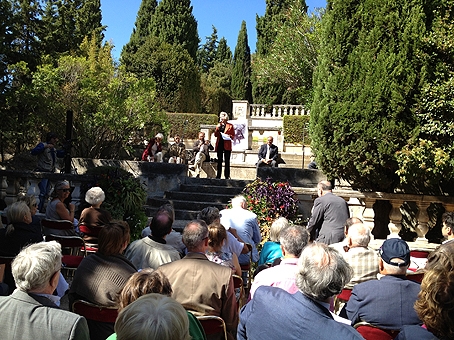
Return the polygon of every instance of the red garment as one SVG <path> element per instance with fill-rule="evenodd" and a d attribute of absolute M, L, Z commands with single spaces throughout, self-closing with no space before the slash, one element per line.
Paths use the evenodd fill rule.
<path fill-rule="evenodd" d="M 154 156 L 152 153 L 152 148 L 154 144 L 157 144 L 157 151 L 155 152 L 162 152 L 162 144 L 160 143 L 158 144 L 156 140 L 156 138 L 151 138 L 147 146 L 142 155 L 142 161 L 148 161 L 148 156 Z"/>
<path fill-rule="evenodd" d="M 219 143 L 222 139 L 224 146 L 224 150 L 229 151 L 233 150 L 232 149 L 232 141 L 224 140 L 223 141 L 221 135 L 219 128 L 221 126 L 218 124 L 214 133 L 216 137 L 217 137 L 215 150 L 217 151 Z M 230 137 L 233 141 L 235 135 L 235 131 L 233 125 L 229 123 L 226 123 L 224 133 L 230 136 Z"/>

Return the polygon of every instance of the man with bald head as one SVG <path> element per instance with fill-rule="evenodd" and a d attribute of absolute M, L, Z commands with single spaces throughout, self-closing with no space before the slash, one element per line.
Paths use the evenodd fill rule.
<path fill-rule="evenodd" d="M 172 246 L 166 243 L 166 237 L 172 232 L 173 216 L 167 211 L 163 209 L 160 209 L 153 218 L 150 225 L 151 235 L 145 237 L 130 244 L 125 253 L 125 256 L 139 269 L 150 268 L 155 269 L 164 264 L 181 259 L 180 258 L 179 252 Z"/>
<path fill-rule="evenodd" d="M 330 244 L 342 241 L 345 237 L 344 232 L 344 226 L 350 215 L 348 205 L 344 199 L 333 194 L 332 191 L 332 184 L 328 181 L 322 181 L 318 183 L 318 198 L 315 199 L 311 217 L 307 225 L 307 228 L 311 236 L 311 240 L 315 240 L 320 243 Z"/>

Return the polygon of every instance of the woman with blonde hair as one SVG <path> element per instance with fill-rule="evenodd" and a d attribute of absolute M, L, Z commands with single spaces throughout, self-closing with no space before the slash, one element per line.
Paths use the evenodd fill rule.
<path fill-rule="evenodd" d="M 66 203 L 66 201 L 69 197 L 71 192 L 70 184 L 67 180 L 57 182 L 51 195 L 53 198 L 48 204 L 46 208 L 46 219 L 57 220 L 65 220 L 73 222 L 76 227 L 79 222 L 74 218 L 75 210 L 75 205 L 72 203 Z M 44 230 L 45 235 L 53 234 L 67 236 L 75 235 L 76 234 L 75 230 L 62 230 L 46 228 Z"/>
<path fill-rule="evenodd" d="M 271 224 L 270 230 L 269 241 L 265 242 L 260 253 L 260 257 L 258 262 L 258 266 L 266 264 L 271 265 L 276 259 L 280 259 L 283 256 L 279 241 L 279 237 L 281 230 L 288 226 L 289 224 L 288 220 L 283 217 L 279 217 Z"/>
<path fill-rule="evenodd" d="M 232 274 L 237 274 L 235 275 L 241 276 L 241 268 L 236 254 L 230 253 L 222 252 L 222 248 L 227 239 L 227 232 L 223 226 L 218 222 L 214 222 L 208 226 L 209 233 L 208 250 L 205 254 L 210 261 L 232 268 Z"/>

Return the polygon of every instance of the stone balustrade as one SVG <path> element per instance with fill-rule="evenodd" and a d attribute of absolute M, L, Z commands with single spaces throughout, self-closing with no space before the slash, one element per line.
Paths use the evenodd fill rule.
<path fill-rule="evenodd" d="M 249 117 L 252 118 L 261 118 L 282 119 L 286 115 L 293 115 L 297 116 L 302 115 L 308 115 L 308 111 L 306 111 L 303 105 L 286 105 L 288 104 L 273 105 L 271 112 L 265 112 L 268 106 L 264 104 L 250 104 L 250 108 Z"/>

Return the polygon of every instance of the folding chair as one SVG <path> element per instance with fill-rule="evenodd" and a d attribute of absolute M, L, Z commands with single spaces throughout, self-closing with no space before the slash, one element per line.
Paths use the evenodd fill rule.
<path fill-rule="evenodd" d="M 244 298 L 245 300 L 244 291 L 243 281 L 242 278 L 239 276 L 234 274 L 232 277 L 233 277 L 233 281 L 235 290 L 239 288 L 240 292 L 239 296 L 237 300 L 238 305 L 238 309 L 240 310 L 244 304 Z"/>
<path fill-rule="evenodd" d="M 63 253 L 62 260 L 62 269 L 66 274 L 65 278 L 72 278 L 74 275 L 74 273 L 80 264 L 83 259 L 87 255 L 85 242 L 81 237 L 77 236 L 63 236 L 51 234 L 46 237 L 46 241 L 50 241 L 54 240 L 60 243 L 62 247 L 62 250 L 68 250 Z"/>
<path fill-rule="evenodd" d="M 115 307 L 109 307 L 96 305 L 83 300 L 76 300 L 72 306 L 72 311 L 75 313 L 85 317 L 88 320 L 92 320 L 98 322 L 102 322 L 115 323 L 116 319 L 118 315 L 118 309 Z"/>
<path fill-rule="evenodd" d="M 204 330 L 207 337 L 208 339 L 209 337 L 215 335 L 219 335 L 221 338 L 223 333 L 223 339 L 227 340 L 227 332 L 224 320 L 220 317 L 216 316 L 197 316 L 197 318 L 201 324 Z"/>
<path fill-rule="evenodd" d="M 9 256 L 0 256 L 0 282 L 2 282 L 8 285 L 10 293 L 14 291 L 15 287 L 15 283 L 12 275 L 11 268 L 11 263 L 15 257 Z"/>
<path fill-rule="evenodd" d="M 79 224 L 79 230 L 83 235 L 86 245 L 86 249 L 88 253 L 92 253 L 97 251 L 98 249 L 98 236 L 101 229 L 101 227 L 95 228 L 90 228 L 83 224 Z"/>
<path fill-rule="evenodd" d="M 248 246 L 250 256 L 248 264 L 240 264 L 241 269 L 243 274 L 242 273 L 242 277 L 247 279 L 246 290 L 247 293 L 249 293 L 251 287 L 252 281 L 253 272 L 252 271 L 252 245 L 248 243 L 246 243 L 247 248 Z M 243 282 L 244 284 L 244 280 L 243 278 Z"/>
<path fill-rule="evenodd" d="M 349 299 L 351 295 L 352 291 L 352 289 L 350 289 L 344 288 L 339 294 L 335 296 L 334 301 L 334 313 L 338 315 L 344 306 L 345 304 Z"/>
<path fill-rule="evenodd" d="M 369 340 L 392 340 L 396 338 L 400 330 L 391 330 L 385 329 L 372 325 L 367 322 L 359 322 L 354 325 L 355 329 L 362 335 L 364 339 Z"/>
<path fill-rule="evenodd" d="M 60 234 L 59 230 L 60 231 L 64 231 L 65 236 L 66 235 L 75 235 L 74 226 L 73 227 L 73 222 L 66 220 L 57 220 L 45 219 L 41 219 L 42 232 L 46 237 L 51 234 Z"/>

